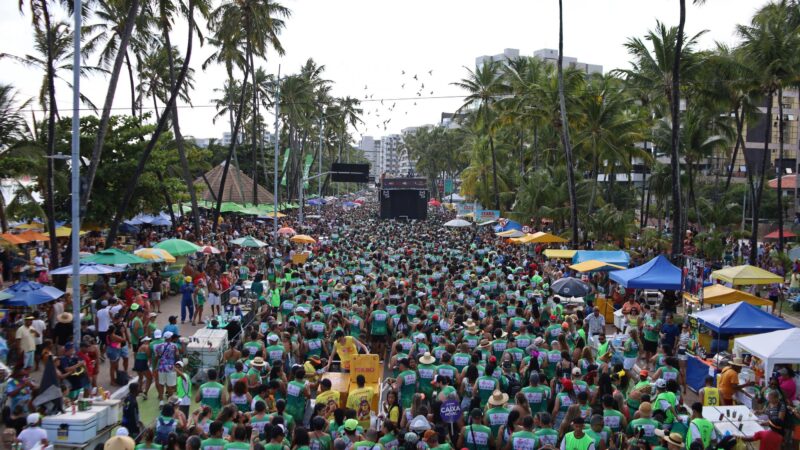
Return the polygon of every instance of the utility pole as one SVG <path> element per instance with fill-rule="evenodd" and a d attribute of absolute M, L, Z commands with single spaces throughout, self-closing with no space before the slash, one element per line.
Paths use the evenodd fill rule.
<path fill-rule="evenodd" d="M 72 274 L 71 278 L 73 309 L 73 342 L 76 347 L 81 339 L 80 312 L 81 302 L 80 279 L 80 243 L 79 239 L 80 225 L 80 204 L 79 200 L 80 192 L 80 119 L 79 115 L 80 97 L 81 31 L 81 15 L 82 9 L 81 0 L 74 0 L 73 76 L 73 103 L 71 157 L 71 251 Z"/>
<path fill-rule="evenodd" d="M 317 181 L 318 185 L 318 214 L 321 214 L 322 196 L 322 180 L 321 176 L 322 172 L 323 145 L 324 125 L 324 117 L 322 114 L 320 117 L 320 125 L 319 150 L 318 173 L 318 177 L 319 177 Z"/>

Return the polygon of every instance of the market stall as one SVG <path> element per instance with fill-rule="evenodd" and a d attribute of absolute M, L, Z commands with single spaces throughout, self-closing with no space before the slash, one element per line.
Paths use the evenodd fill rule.
<path fill-rule="evenodd" d="M 756 382 L 763 380 L 765 374 L 768 378 L 773 372 L 776 364 L 800 364 L 800 329 L 796 328 L 787 329 L 755 335 L 739 337 L 734 340 L 733 351 L 738 354 L 747 353 L 760 360 L 753 363 Z"/>
<path fill-rule="evenodd" d="M 710 286 L 705 287 L 702 292 L 702 305 L 700 305 L 700 297 L 686 292 L 684 292 L 683 297 L 689 304 L 700 306 L 713 305 L 727 305 L 739 302 L 745 302 L 751 305 L 759 307 L 772 307 L 772 302 L 766 299 L 761 298 L 746 292 L 735 289 L 719 284 L 715 284 Z"/>
<path fill-rule="evenodd" d="M 545 249 L 543 253 L 545 257 L 552 259 L 572 259 L 577 252 L 576 250 L 560 249 Z"/>
<path fill-rule="evenodd" d="M 605 250 L 577 250 L 572 258 L 572 263 L 575 264 L 590 260 L 597 260 L 625 267 L 628 267 L 630 263 L 630 257 L 627 252 L 619 250 L 613 250 L 609 251 Z"/>
<path fill-rule="evenodd" d="M 642 265 L 630 269 L 611 272 L 609 276 L 611 280 L 618 283 L 626 288 L 639 289 L 680 290 L 682 286 L 681 281 L 682 276 L 680 269 L 669 262 L 663 255 L 659 255 Z"/>

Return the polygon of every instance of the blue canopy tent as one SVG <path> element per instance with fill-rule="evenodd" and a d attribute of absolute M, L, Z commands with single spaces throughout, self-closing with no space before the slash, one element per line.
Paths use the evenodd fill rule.
<path fill-rule="evenodd" d="M 713 332 L 714 341 L 709 344 L 713 354 L 720 350 L 728 350 L 728 340 L 731 336 L 746 334 L 757 334 L 793 328 L 793 325 L 757 307 L 744 302 L 739 302 L 724 306 L 699 311 L 691 315 L 693 319 Z M 704 380 L 708 373 L 708 366 L 704 364 L 694 357 L 690 357 L 687 362 L 687 373 L 686 377 L 687 385 L 698 391 L 704 384 Z"/>
<path fill-rule="evenodd" d="M 667 258 L 662 255 L 659 255 L 642 265 L 630 269 L 611 272 L 609 278 L 627 288 L 638 289 L 651 289 L 680 290 L 682 286 L 681 281 L 682 275 L 680 269 L 669 262 Z"/>
<path fill-rule="evenodd" d="M 577 250 L 573 256 L 572 264 L 576 264 L 590 260 L 598 260 L 606 263 L 618 265 L 626 267 L 629 266 L 630 261 L 630 257 L 628 253 L 620 250 L 614 251 L 586 250 Z"/>
<path fill-rule="evenodd" d="M 502 232 L 512 230 L 522 230 L 522 226 L 521 224 L 517 222 L 512 220 L 508 220 L 505 225 L 501 226 L 499 225 L 494 227 L 494 231 L 497 232 Z"/>
<path fill-rule="evenodd" d="M 5 306 L 33 306 L 49 302 L 63 296 L 64 292 L 51 286 L 43 285 L 39 283 L 26 281 L 22 281 L 11 286 L 2 292 L 14 296 L 8 300 L 0 303 Z"/>

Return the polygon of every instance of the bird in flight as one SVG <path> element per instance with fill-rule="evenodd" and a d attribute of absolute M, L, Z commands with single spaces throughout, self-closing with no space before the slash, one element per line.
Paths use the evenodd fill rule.
<path fill-rule="evenodd" d="M 366 86 L 365 84 L 364 90 L 367 90 L 368 88 L 367 84 Z"/>
<path fill-rule="evenodd" d="M 435 93 L 432 91 L 431 90 L 430 95 L 433 95 Z"/>
<path fill-rule="evenodd" d="M 414 80 L 418 80 L 418 78 L 416 74 L 413 76 Z"/>
<path fill-rule="evenodd" d="M 428 71 L 429 75 L 432 75 L 433 70 L 430 70 Z"/>
<path fill-rule="evenodd" d="M 405 84 L 402 84 L 401 87 L 403 90 L 405 86 Z"/>
<path fill-rule="evenodd" d="M 403 69 L 401 72 L 402 75 L 405 75 L 405 71 Z"/>
<path fill-rule="evenodd" d="M 425 85 L 424 87 L 424 83 L 421 83 L 421 85 L 420 89 L 424 89 Z"/>

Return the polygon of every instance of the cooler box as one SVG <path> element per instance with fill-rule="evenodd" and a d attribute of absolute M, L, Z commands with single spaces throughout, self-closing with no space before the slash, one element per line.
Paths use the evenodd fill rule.
<path fill-rule="evenodd" d="M 382 376 L 382 365 L 379 356 L 374 354 L 359 354 L 353 356 L 350 362 L 350 377 L 349 390 L 356 389 L 357 387 L 356 379 L 359 374 L 365 376 L 365 387 L 371 387 L 375 394 L 372 399 L 371 406 L 371 410 L 377 413 L 380 394 L 380 387 Z"/>
<path fill-rule="evenodd" d="M 217 367 L 222 358 L 222 355 L 228 346 L 228 335 L 227 330 L 213 329 L 200 329 L 190 338 L 186 347 L 187 353 L 195 355 L 200 361 L 202 369 Z"/>
<path fill-rule="evenodd" d="M 107 407 L 107 413 L 108 425 L 115 425 L 121 423 L 122 417 L 122 400 L 107 399 L 109 400 L 97 400 L 93 401 L 93 406 L 103 406 Z M 98 427 L 99 430 L 103 428 Z"/>
<path fill-rule="evenodd" d="M 110 422 L 110 415 L 111 411 L 108 406 L 102 405 L 93 404 L 89 410 L 84 412 L 92 413 L 96 415 L 97 421 L 97 430 L 102 430 L 115 422 Z"/>
<path fill-rule="evenodd" d="M 74 414 L 69 413 L 43 417 L 42 422 L 42 427 L 47 433 L 47 437 L 49 442 L 54 445 L 65 444 L 85 444 L 94 438 L 98 432 L 97 421 L 97 414 L 89 411 L 85 412 L 77 412 Z"/>

